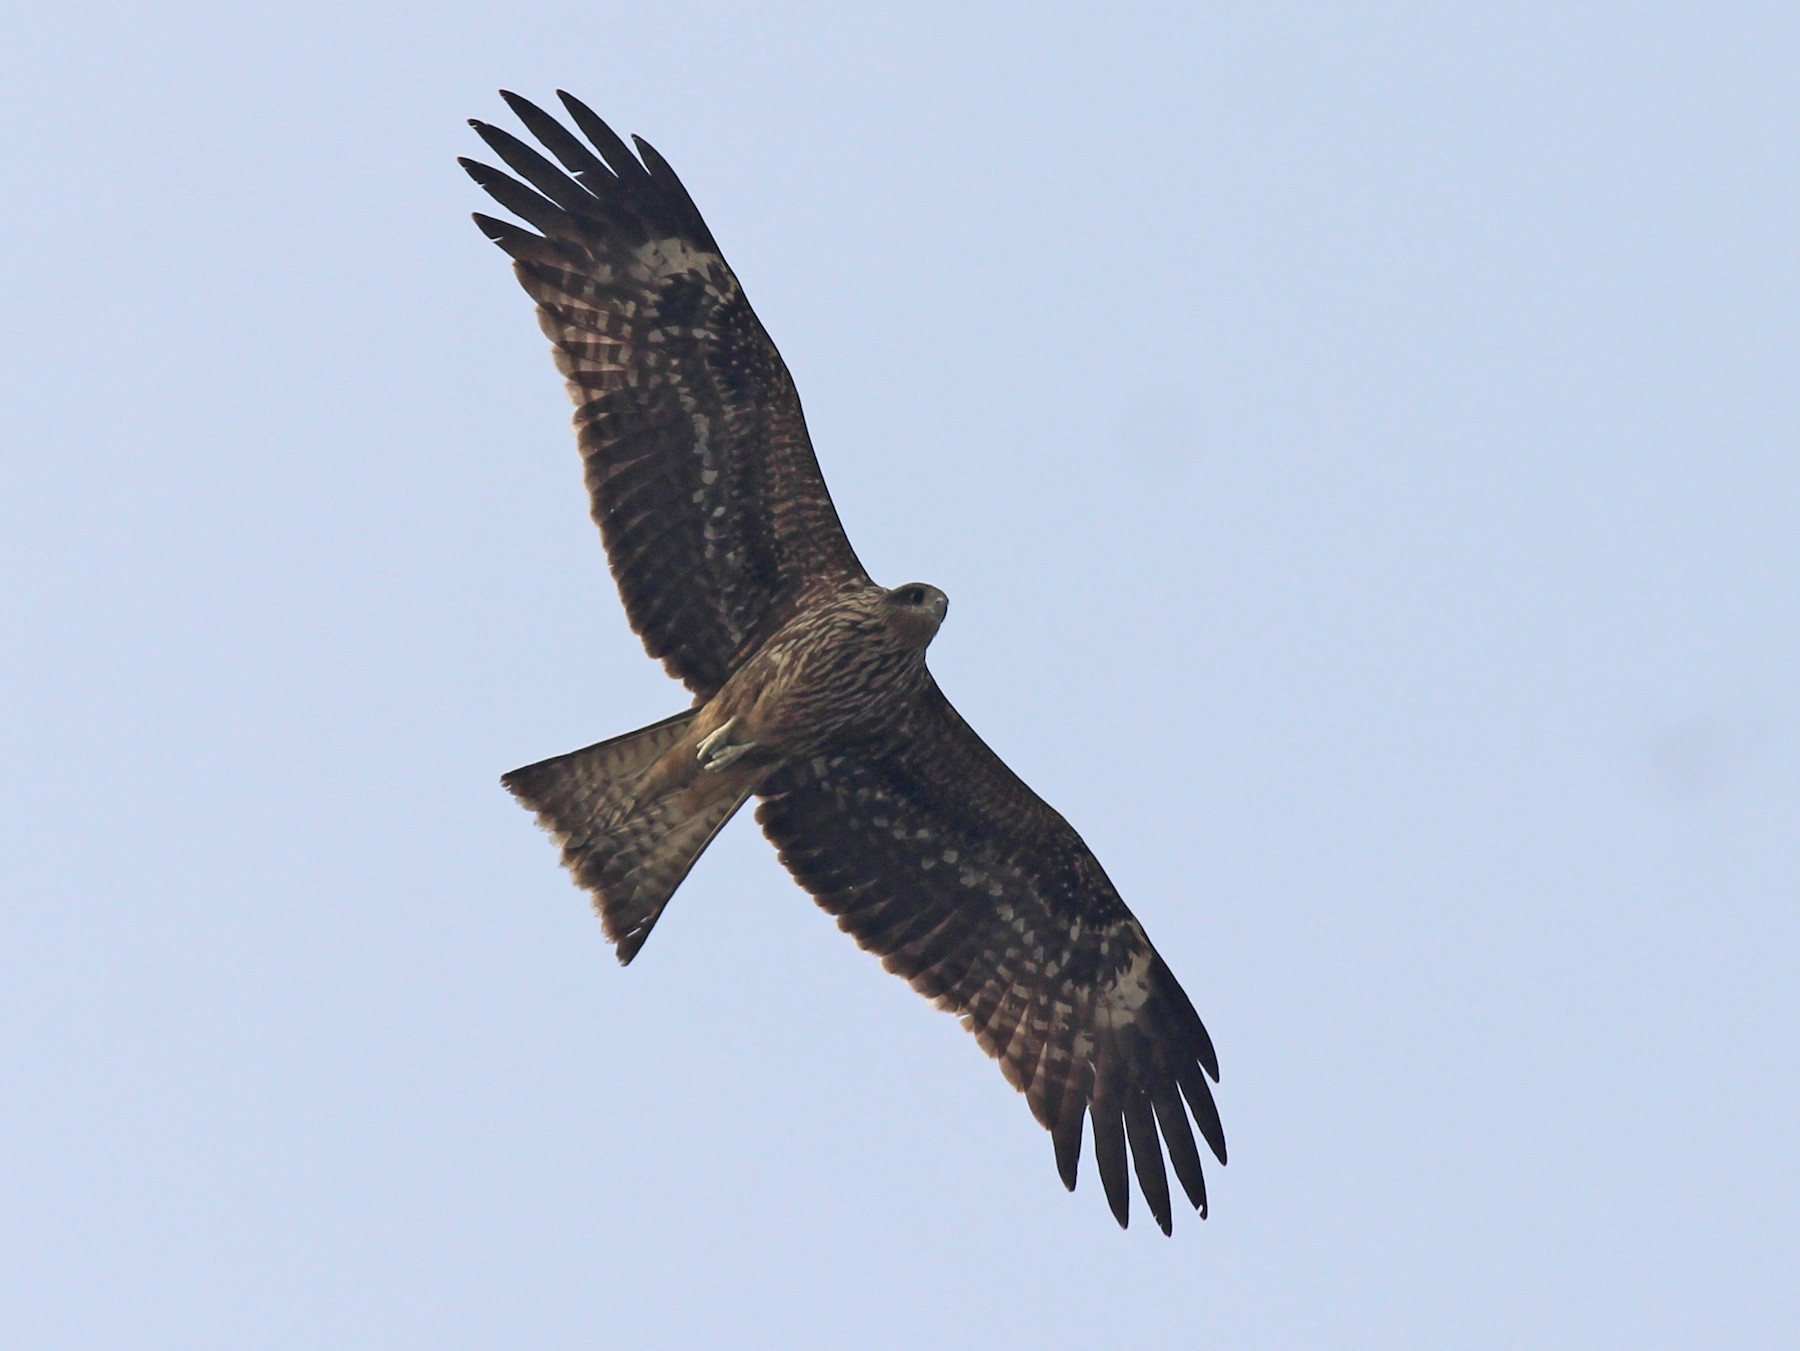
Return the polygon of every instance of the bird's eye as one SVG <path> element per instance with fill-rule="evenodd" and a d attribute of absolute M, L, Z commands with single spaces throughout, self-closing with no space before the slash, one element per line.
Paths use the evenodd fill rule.
<path fill-rule="evenodd" d="M 914 587 L 909 589 L 904 593 L 904 598 L 908 604 L 915 605 L 923 604 L 924 594 L 922 588 Z"/>

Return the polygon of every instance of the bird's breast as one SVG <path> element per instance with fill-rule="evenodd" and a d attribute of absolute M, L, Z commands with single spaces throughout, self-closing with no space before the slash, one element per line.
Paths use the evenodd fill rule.
<path fill-rule="evenodd" d="M 901 647 L 877 616 L 872 620 L 859 615 L 800 615 L 772 639 L 733 676 L 719 697 L 743 709 L 761 744 L 780 747 L 787 756 L 812 753 L 835 741 L 880 736 L 903 719 L 924 688 L 926 673 L 922 651 Z"/>

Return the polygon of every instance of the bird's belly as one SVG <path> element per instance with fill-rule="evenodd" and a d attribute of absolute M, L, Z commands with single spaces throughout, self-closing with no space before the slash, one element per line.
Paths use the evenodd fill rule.
<path fill-rule="evenodd" d="M 827 644 L 787 654 L 757 673 L 755 660 L 738 674 L 749 678 L 741 691 L 730 691 L 738 676 L 720 693 L 744 701 L 740 722 L 745 734 L 772 756 L 783 760 L 814 753 L 835 743 L 875 739 L 897 726 L 913 705 L 924 685 L 924 665 L 917 652 L 899 651 L 884 643 L 847 641 Z"/>

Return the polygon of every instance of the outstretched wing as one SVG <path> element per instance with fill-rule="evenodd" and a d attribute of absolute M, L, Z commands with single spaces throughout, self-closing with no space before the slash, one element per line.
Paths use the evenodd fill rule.
<path fill-rule="evenodd" d="M 1080 837 L 985 745 L 933 685 L 909 724 L 884 748 L 819 757 L 783 770 L 766 784 L 757 817 L 793 875 L 856 940 L 938 1005 L 958 1014 L 1052 1133 L 1061 1178 L 1074 1189 L 1086 1117 L 1093 1121 L 1096 1163 L 1111 1207 L 1121 1226 L 1128 1219 L 1127 1140 L 1142 1192 L 1164 1233 L 1171 1229 L 1170 1197 L 1159 1133 L 1185 1192 L 1203 1216 L 1206 1206 L 1203 1172 L 1187 1112 L 1221 1164 L 1227 1149 L 1207 1079 L 1219 1077 L 1214 1047 L 1193 1006 Z"/>
<path fill-rule="evenodd" d="M 592 505 L 631 624 L 653 656 L 700 697 L 714 694 L 743 653 L 767 636 L 810 588 L 865 576 L 842 530 L 814 456 L 792 379 L 686 191 L 662 157 L 640 138 L 636 157 L 597 116 L 567 93 L 559 96 L 586 142 L 522 97 L 503 95 L 521 121 L 562 167 L 503 130 L 474 121 L 476 131 L 518 178 L 469 159 L 460 162 L 481 187 L 538 233 L 479 214 L 474 219 L 513 258 L 519 280 L 534 300 L 571 394 Z"/>

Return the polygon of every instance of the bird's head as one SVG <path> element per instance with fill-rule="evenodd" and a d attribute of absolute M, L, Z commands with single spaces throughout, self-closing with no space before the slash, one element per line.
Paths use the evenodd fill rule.
<path fill-rule="evenodd" d="M 907 646 L 922 649 L 933 640 L 947 613 L 948 601 L 945 592 L 928 584 L 914 582 L 890 589 L 885 594 L 883 600 L 890 626 Z"/>

